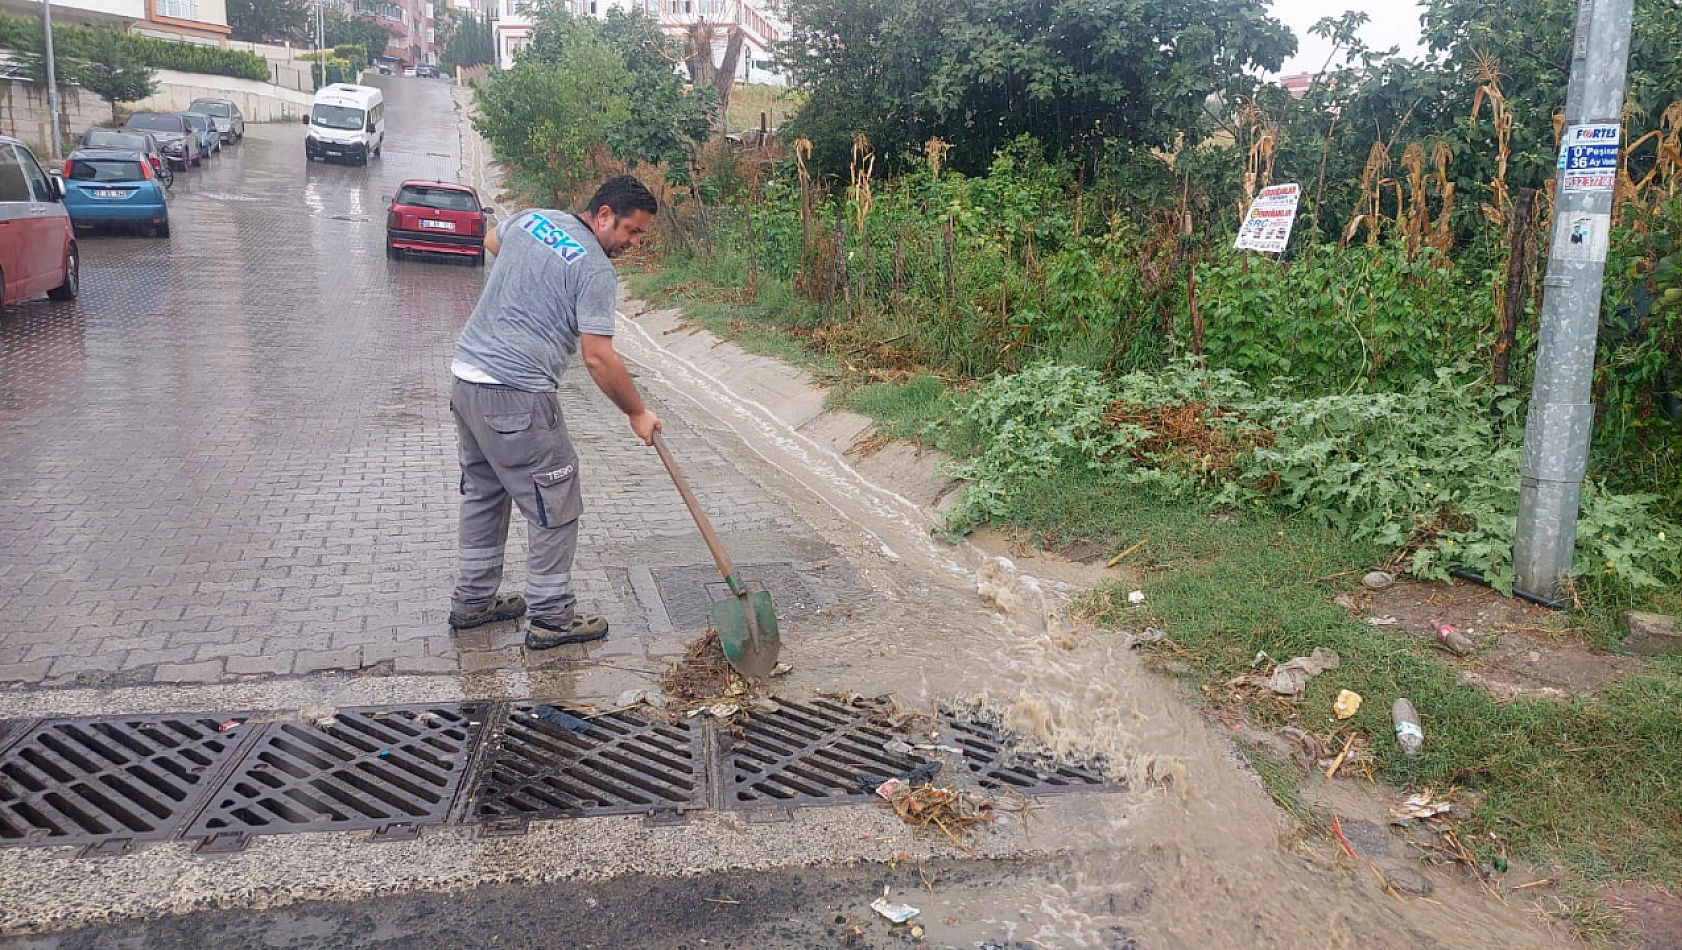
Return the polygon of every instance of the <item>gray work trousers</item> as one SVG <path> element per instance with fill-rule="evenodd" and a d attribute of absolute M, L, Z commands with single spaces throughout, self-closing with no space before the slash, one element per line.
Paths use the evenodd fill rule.
<path fill-rule="evenodd" d="M 575 600 L 570 577 L 582 504 L 577 455 L 565 428 L 555 393 L 533 393 L 502 386 L 473 383 L 455 379 L 450 400 L 460 445 L 461 481 L 459 580 L 450 604 L 453 612 L 470 613 L 485 609 L 497 592 L 502 576 L 512 500 L 528 521 L 528 568 L 525 592 L 530 617 L 561 626 L 575 618 Z"/>

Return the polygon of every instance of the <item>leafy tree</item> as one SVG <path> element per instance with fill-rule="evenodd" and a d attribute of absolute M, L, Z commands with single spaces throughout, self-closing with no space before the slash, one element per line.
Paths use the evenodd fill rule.
<path fill-rule="evenodd" d="M 601 28 L 604 39 L 620 53 L 631 76 L 630 111 L 625 122 L 609 131 L 607 143 L 615 155 L 631 163 L 667 164 L 669 175 L 676 181 L 688 182 L 689 156 L 698 142 L 705 140 L 722 111 L 713 87 L 699 87 L 687 93 L 671 65 L 679 51 L 654 20 L 642 12 L 610 9 Z"/>
<path fill-rule="evenodd" d="M 110 107 L 115 122 L 117 104 L 145 99 L 156 91 L 155 72 L 136 55 L 127 36 L 111 29 L 92 29 L 77 45 L 77 58 L 67 63 L 72 80 L 101 97 Z"/>
<path fill-rule="evenodd" d="M 483 19 L 470 12 L 455 24 L 441 60 L 447 65 L 467 67 L 496 62 L 492 22 L 488 12 Z"/>
<path fill-rule="evenodd" d="M 246 42 L 271 43 L 301 40 L 310 33 L 310 12 L 300 0 L 226 0 L 226 11 L 233 39 Z"/>
<path fill-rule="evenodd" d="M 386 28 L 372 21 L 346 17 L 336 12 L 329 12 L 324 15 L 323 31 L 325 44 L 329 47 L 361 46 L 367 53 L 356 66 L 364 67 L 383 54 L 392 36 Z"/>
<path fill-rule="evenodd" d="M 1210 93 L 1247 91 L 1255 86 L 1250 69 L 1276 69 L 1296 47 L 1289 29 L 1266 14 L 1263 0 L 930 0 L 912 5 L 894 0 L 788 0 L 792 37 L 779 49 L 779 58 L 811 95 L 788 131 L 813 139 L 822 166 L 832 170 L 844 163 L 854 134 L 865 133 L 890 165 L 935 135 L 951 143 L 950 166 L 971 173 L 984 170 L 1000 145 L 1027 133 L 1054 151 L 1076 152 L 1118 140 L 1140 147 L 1169 147 L 1197 128 L 1200 113 Z"/>
<path fill-rule="evenodd" d="M 479 112 L 474 120 L 476 128 L 491 142 L 499 157 L 523 171 L 556 196 L 557 201 L 593 175 L 587 160 L 592 147 L 605 141 L 610 129 L 625 122 L 630 114 L 629 91 L 633 81 L 620 54 L 600 36 L 595 24 L 554 10 L 536 34 L 530 54 L 520 56 L 512 69 L 492 75 L 478 89 Z"/>

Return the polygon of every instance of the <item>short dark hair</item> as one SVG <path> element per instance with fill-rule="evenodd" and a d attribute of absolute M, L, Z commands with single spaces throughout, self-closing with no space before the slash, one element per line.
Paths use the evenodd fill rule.
<path fill-rule="evenodd" d="M 658 203 L 653 194 L 635 177 L 627 174 L 612 178 L 603 183 L 587 205 L 587 214 L 593 218 L 602 207 L 609 207 L 616 217 L 622 217 L 636 210 L 646 211 L 651 215 L 658 213 Z"/>

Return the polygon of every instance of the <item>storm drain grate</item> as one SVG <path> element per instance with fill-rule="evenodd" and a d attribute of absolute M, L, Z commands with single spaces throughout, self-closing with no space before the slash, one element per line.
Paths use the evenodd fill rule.
<path fill-rule="evenodd" d="M 732 596 L 713 563 L 653 569 L 651 573 L 667 615 L 674 629 L 681 631 L 699 631 L 709 627 L 709 614 L 712 602 Z M 781 617 L 810 615 L 817 612 L 824 605 L 792 563 L 738 564 L 738 576 L 748 579 L 750 588 L 769 590 Z"/>
<path fill-rule="evenodd" d="M 963 749 L 963 755 L 955 757 L 962 770 L 984 789 L 990 791 L 1012 790 L 1035 795 L 1072 791 L 1095 791 L 1116 785 L 1105 775 L 1103 762 L 1069 762 L 1054 758 L 1048 753 L 1026 747 L 1015 734 L 995 725 L 969 718 L 969 714 L 944 711 L 942 718 L 942 743 Z"/>
<path fill-rule="evenodd" d="M 0 843 L 31 845 L 100 844 L 115 841 L 154 841 L 169 838 L 191 815 L 197 800 L 239 748 L 248 733 L 236 726 L 224 733 L 222 724 L 243 722 L 247 715 L 181 715 L 80 718 L 43 721 L 17 739 L 0 759 Z"/>
<path fill-rule="evenodd" d="M 687 721 L 668 725 L 625 710 L 586 717 L 560 707 L 529 703 L 511 704 L 505 723 L 493 737 L 472 791 L 469 820 L 476 823 L 508 819 L 537 819 L 699 809 L 706 806 L 705 766 L 700 730 Z"/>
<path fill-rule="evenodd" d="M 322 831 L 373 829 L 387 837 L 408 836 L 421 826 L 445 823 L 491 706 L 488 702 L 340 709 L 324 722 L 278 721 L 269 723 L 227 781 L 213 794 L 185 835 L 199 838 Z"/>
<path fill-rule="evenodd" d="M 725 735 L 721 738 L 723 782 L 720 805 L 726 808 L 811 805 L 873 800 L 869 787 L 888 778 L 905 776 L 921 767 L 929 775 L 926 761 L 884 748 L 902 738 L 889 726 L 882 723 L 878 714 L 823 699 L 805 703 L 777 699 L 778 711 L 753 715 L 739 735 Z"/>

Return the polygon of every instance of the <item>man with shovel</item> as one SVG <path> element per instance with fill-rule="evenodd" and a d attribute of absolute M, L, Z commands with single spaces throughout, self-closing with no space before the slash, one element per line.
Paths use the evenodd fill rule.
<path fill-rule="evenodd" d="M 567 433 L 557 398 L 558 386 L 571 358 L 581 350 L 585 367 L 596 384 L 628 418 L 635 436 L 651 445 L 662 423 L 644 404 L 613 345 L 617 282 L 610 259 L 639 244 L 658 208 L 655 197 L 628 174 L 604 182 L 581 215 L 542 209 L 524 210 L 485 236 L 486 248 L 497 256 L 479 301 L 461 333 L 454 356 L 451 406 L 461 447 L 460 574 L 451 602 L 449 626 L 461 630 L 531 614 L 524 644 L 534 650 L 601 639 L 609 628 L 604 617 L 579 615 L 570 577 L 582 507 L 578 456 Z M 498 593 L 513 502 L 528 522 L 528 570 L 524 597 Z"/>

